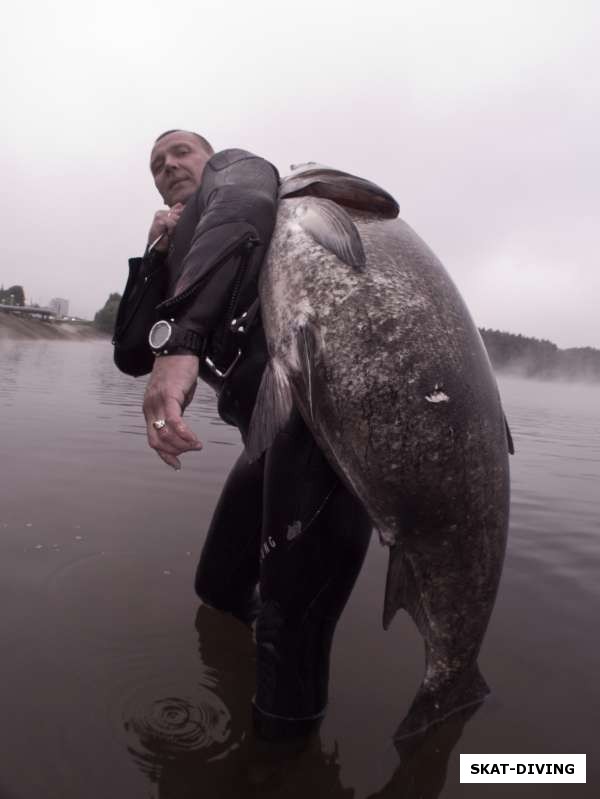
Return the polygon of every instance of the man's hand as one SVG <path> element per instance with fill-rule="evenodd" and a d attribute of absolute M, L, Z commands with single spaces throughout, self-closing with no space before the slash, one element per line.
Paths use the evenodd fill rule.
<path fill-rule="evenodd" d="M 177 456 L 187 451 L 202 449 L 202 444 L 197 437 L 182 420 L 182 413 L 193 397 L 197 383 L 199 364 L 199 358 L 194 355 L 172 355 L 157 357 L 145 393 L 143 408 L 147 426 L 148 444 L 156 451 L 163 461 L 177 470 L 182 467 Z M 163 419 L 167 423 L 158 431 L 152 423 Z"/>
<path fill-rule="evenodd" d="M 148 237 L 148 244 L 154 242 L 159 236 L 163 236 L 158 243 L 154 246 L 154 250 L 161 252 L 167 251 L 169 244 L 169 240 L 183 210 L 184 206 L 182 203 L 177 203 L 168 210 L 160 210 L 155 213 Z"/>

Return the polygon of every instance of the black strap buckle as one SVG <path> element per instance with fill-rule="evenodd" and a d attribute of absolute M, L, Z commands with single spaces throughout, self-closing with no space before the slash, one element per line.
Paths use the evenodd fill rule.
<path fill-rule="evenodd" d="M 244 336 L 248 334 L 258 316 L 258 312 L 260 305 L 259 300 L 257 297 L 245 312 L 230 320 L 228 333 Z M 205 356 L 205 363 L 214 374 L 221 379 L 226 379 L 230 374 L 242 355 L 242 349 L 239 347 L 237 353 L 227 370 L 220 370 L 209 356 Z"/>
<path fill-rule="evenodd" d="M 231 320 L 230 325 L 230 332 L 240 334 L 244 334 L 248 331 L 245 325 L 249 312 L 245 311 L 238 317 Z"/>
<path fill-rule="evenodd" d="M 260 301 L 258 296 L 247 309 L 239 316 L 231 320 L 229 328 L 230 332 L 244 335 L 249 332 L 257 318 L 260 305 Z"/>

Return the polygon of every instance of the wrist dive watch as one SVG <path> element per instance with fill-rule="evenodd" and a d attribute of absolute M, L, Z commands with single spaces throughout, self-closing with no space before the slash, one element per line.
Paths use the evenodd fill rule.
<path fill-rule="evenodd" d="M 148 340 L 150 348 L 155 356 L 181 354 L 192 354 L 200 357 L 203 349 L 203 338 L 194 331 L 183 328 L 175 323 L 174 320 L 159 320 L 150 329 Z"/>

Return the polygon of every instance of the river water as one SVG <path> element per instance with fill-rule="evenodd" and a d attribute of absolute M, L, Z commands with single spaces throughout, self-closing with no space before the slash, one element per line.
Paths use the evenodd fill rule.
<path fill-rule="evenodd" d="M 598 736 L 600 714 L 598 613 L 600 598 L 600 387 L 499 378 L 499 384 L 518 452 L 511 460 L 513 496 L 509 548 L 499 596 L 479 662 L 493 694 L 475 713 L 440 726 L 411 749 L 396 751 L 391 738 L 422 679 L 423 645 L 409 618 L 400 613 L 386 634 L 380 624 L 386 555 L 374 537 L 365 566 L 338 628 L 332 659 L 330 707 L 318 740 L 302 755 L 278 755 L 276 768 L 253 748 L 249 710 L 254 678 L 254 650 L 250 635 L 234 619 L 198 607 L 192 586 L 197 556 L 223 480 L 240 450 L 239 433 L 219 421 L 211 391 L 201 387 L 187 414 L 206 447 L 185 457 L 182 472 L 171 471 L 146 446 L 141 407 L 144 381 L 125 377 L 113 367 L 109 342 L 0 342 L 0 631 L 3 649 L 0 661 L 0 799 L 172 799 L 259 796 L 320 798 L 506 796 L 541 797 L 599 795 Z M 587 753 L 588 785 L 460 785 L 459 753 Z"/>

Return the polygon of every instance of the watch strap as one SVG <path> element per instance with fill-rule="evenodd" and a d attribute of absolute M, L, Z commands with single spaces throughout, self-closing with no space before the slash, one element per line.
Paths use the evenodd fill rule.
<path fill-rule="evenodd" d="M 201 336 L 193 330 L 178 328 L 178 330 L 182 332 L 182 340 L 177 342 L 177 346 L 191 351 L 195 354 L 200 354 L 202 350 L 203 340 Z"/>
<path fill-rule="evenodd" d="M 193 355 L 199 357 L 200 353 L 184 346 L 172 346 L 166 345 L 164 348 L 155 352 L 156 357 L 176 355 Z"/>

